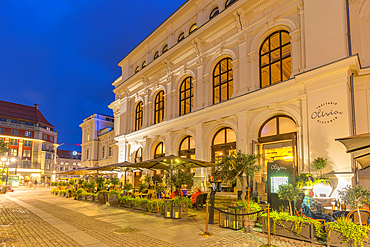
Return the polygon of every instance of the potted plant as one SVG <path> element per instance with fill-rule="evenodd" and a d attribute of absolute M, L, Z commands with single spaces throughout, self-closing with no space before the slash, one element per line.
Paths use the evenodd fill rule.
<path fill-rule="evenodd" d="M 120 194 L 118 194 L 120 193 L 112 190 L 109 193 L 108 200 L 109 204 L 114 207 L 118 207 Z"/>
<path fill-rule="evenodd" d="M 252 154 L 245 154 L 240 150 L 232 155 L 224 156 L 221 161 L 216 163 L 216 164 L 212 169 L 211 173 L 215 180 L 218 180 L 234 182 L 238 179 L 240 180 L 242 193 L 241 195 L 241 199 L 244 203 L 246 196 L 246 186 L 245 175 L 249 180 L 254 178 L 255 173 L 261 170 L 261 165 L 255 162 L 261 156 Z M 253 230 L 250 228 L 245 228 L 249 233 Z M 247 225 L 246 220 L 251 218 L 249 217 L 245 217 L 245 225 Z M 250 212 L 250 208 L 247 208 L 247 212 Z"/>
<path fill-rule="evenodd" d="M 296 201 L 302 198 L 303 196 L 298 188 L 293 186 L 292 184 L 285 184 L 283 185 L 279 185 L 279 188 L 277 192 L 278 194 L 279 199 L 284 201 L 285 200 L 289 202 L 290 215 L 293 215 L 293 212 L 292 201 Z"/>
<path fill-rule="evenodd" d="M 370 227 L 366 226 L 363 226 L 356 224 L 349 220 L 343 217 L 342 217 L 333 222 L 327 222 L 327 229 L 328 234 L 327 241 L 327 247 L 334 246 L 338 246 L 359 247 L 370 247 L 369 241 Z"/>
<path fill-rule="evenodd" d="M 144 183 L 140 182 L 138 185 L 138 190 L 141 194 L 146 188 L 147 190 L 147 185 Z"/>
<path fill-rule="evenodd" d="M 296 187 L 300 189 L 305 188 L 313 189 L 312 188 L 314 179 L 313 178 L 312 174 L 308 173 L 301 173 L 298 178 L 296 183 Z"/>
<path fill-rule="evenodd" d="M 357 209 L 358 216 L 359 218 L 360 224 L 362 227 L 362 223 L 359 208 L 363 206 L 363 204 L 370 200 L 370 190 L 364 188 L 360 185 L 356 185 L 352 186 L 348 185 L 348 186 L 343 189 L 343 190 L 338 192 L 339 196 L 343 202 L 344 201 L 347 204 L 351 206 L 353 207 L 351 208 Z M 367 224 L 367 221 L 363 223 Z"/>
<path fill-rule="evenodd" d="M 123 187 L 126 192 L 127 192 L 131 190 L 132 190 L 133 186 L 131 183 L 125 183 Z"/>
<path fill-rule="evenodd" d="M 109 181 L 112 186 L 113 184 L 114 190 L 117 190 L 117 186 L 119 183 L 119 182 L 118 178 L 114 177 L 111 177 Z"/>

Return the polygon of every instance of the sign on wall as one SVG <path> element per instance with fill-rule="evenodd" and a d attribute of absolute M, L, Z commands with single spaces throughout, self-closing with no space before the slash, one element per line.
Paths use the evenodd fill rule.
<path fill-rule="evenodd" d="M 337 102 L 329 101 L 330 102 L 325 102 L 317 106 L 315 110 L 311 113 L 311 119 L 321 124 L 329 124 L 334 122 L 338 120 L 343 113 L 343 112 L 339 110 L 338 104 Z"/>

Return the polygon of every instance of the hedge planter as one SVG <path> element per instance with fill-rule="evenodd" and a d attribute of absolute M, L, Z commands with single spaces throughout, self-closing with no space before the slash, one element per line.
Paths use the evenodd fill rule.
<path fill-rule="evenodd" d="M 327 247 L 355 247 L 355 244 L 353 240 L 349 240 L 345 243 L 342 242 L 346 240 L 346 239 L 341 233 L 335 230 L 334 230 L 330 232 L 330 237 L 327 241 Z M 365 241 L 363 243 L 363 247 L 370 247 L 370 244 Z M 368 239 L 370 239 L 370 233 L 368 233 Z M 356 246 L 358 247 L 362 246 L 361 245 L 361 243 Z"/>
<path fill-rule="evenodd" d="M 146 211 L 147 202 L 141 202 L 139 206 L 135 205 L 134 203 L 133 208 L 133 209 L 142 211 Z"/>
<path fill-rule="evenodd" d="M 132 207 L 131 203 L 132 202 L 128 201 L 124 203 L 120 203 L 120 207 L 122 207 L 131 209 Z"/>
<path fill-rule="evenodd" d="M 304 223 L 300 232 L 298 234 L 297 232 L 293 225 L 293 222 L 289 221 L 281 220 L 274 225 L 274 223 L 272 219 L 270 219 L 270 225 L 271 233 L 276 235 L 294 239 L 305 241 L 309 242 L 314 243 L 316 239 L 314 235 L 315 235 L 315 231 L 314 226 L 312 223 Z M 263 219 L 262 222 L 262 227 L 263 233 L 267 233 L 267 219 Z M 279 225 L 280 221 L 283 226 Z M 276 227 L 276 229 L 273 228 Z"/>
<path fill-rule="evenodd" d="M 111 206 L 114 207 L 118 207 L 119 201 L 117 195 L 113 194 L 114 195 L 111 195 L 108 197 L 108 201 Z"/>

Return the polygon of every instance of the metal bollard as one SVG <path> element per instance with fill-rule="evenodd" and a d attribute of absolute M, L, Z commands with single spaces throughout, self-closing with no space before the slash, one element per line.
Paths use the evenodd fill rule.
<path fill-rule="evenodd" d="M 276 246 L 271 244 L 270 233 L 271 233 L 270 230 L 270 204 L 267 204 L 267 220 L 268 236 L 268 243 L 266 244 L 261 245 L 261 247 L 276 247 Z"/>
<path fill-rule="evenodd" d="M 200 235 L 205 237 L 209 237 L 213 235 L 212 233 L 208 232 L 208 217 L 209 207 L 208 209 L 209 205 L 209 200 L 207 200 L 206 203 L 206 229 L 204 233 L 203 231 Z"/>

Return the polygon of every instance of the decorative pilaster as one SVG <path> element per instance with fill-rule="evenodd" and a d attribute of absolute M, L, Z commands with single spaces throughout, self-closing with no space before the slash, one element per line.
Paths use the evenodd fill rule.
<path fill-rule="evenodd" d="M 258 65 L 256 61 L 257 55 L 255 51 L 253 51 L 248 54 L 248 59 L 250 75 L 250 86 L 248 89 L 249 91 L 253 91 L 260 87 L 259 84 L 258 69 Z"/>

